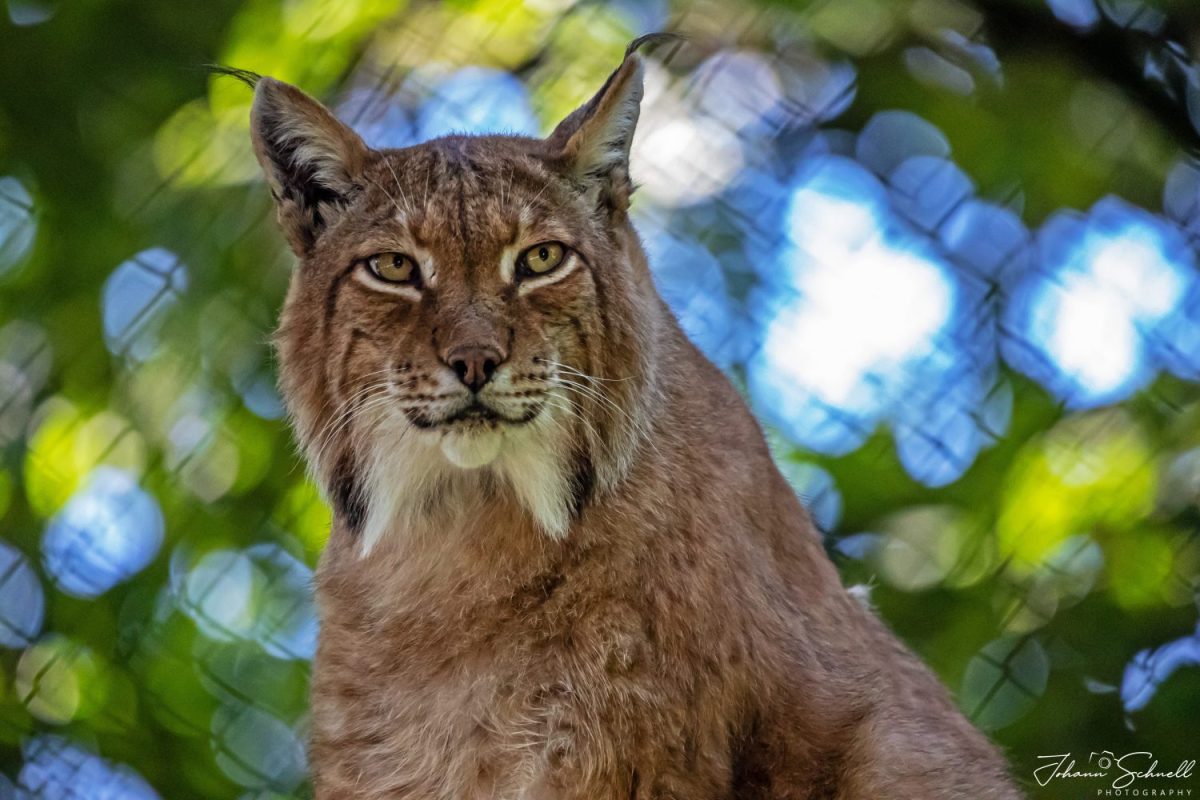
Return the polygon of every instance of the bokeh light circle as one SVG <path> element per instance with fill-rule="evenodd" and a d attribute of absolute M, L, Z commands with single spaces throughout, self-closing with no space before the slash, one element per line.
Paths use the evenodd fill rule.
<path fill-rule="evenodd" d="M 152 495 L 140 486 L 130 473 L 113 467 L 101 466 L 94 470 L 83 486 L 51 520 L 43 536 L 42 548 L 45 567 L 61 590 L 76 597 L 95 598 L 141 571 L 155 558 L 161 545 L 164 533 L 164 520 L 158 503 Z"/>

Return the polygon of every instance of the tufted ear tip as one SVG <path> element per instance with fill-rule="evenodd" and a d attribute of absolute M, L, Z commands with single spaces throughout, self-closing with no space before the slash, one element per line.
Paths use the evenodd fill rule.
<path fill-rule="evenodd" d="M 548 140 L 549 147 L 567 167 L 574 182 L 586 190 L 597 190 L 597 196 L 613 208 L 624 209 L 632 189 L 628 177 L 630 151 L 640 112 L 640 105 L 643 95 L 644 60 L 638 52 L 630 51 L 596 94 L 586 103 L 562 121 Z"/>
<path fill-rule="evenodd" d="M 278 104 L 278 96 L 281 92 L 282 82 L 268 76 L 263 76 L 254 85 L 254 95 L 251 107 L 251 135 L 255 145 L 256 154 L 261 157 L 264 137 L 268 131 L 270 126 L 269 120 Z"/>
<path fill-rule="evenodd" d="M 687 37 L 680 33 L 663 31 L 645 34 L 632 40 L 625 51 L 626 58 L 636 55 L 644 48 L 652 48 L 662 44 L 670 43 L 680 45 L 687 41 Z"/>
<path fill-rule="evenodd" d="M 310 104 L 324 110 L 324 106 L 295 86 L 269 76 L 262 76 L 254 83 L 254 98 L 252 108 L 252 119 L 262 119 L 262 115 L 287 110 L 289 106 L 296 110 Z"/>
<path fill-rule="evenodd" d="M 204 68 L 211 74 L 218 76 L 231 77 L 241 82 L 252 89 L 254 89 L 263 76 L 252 71 L 234 67 L 218 64 L 207 64 Z"/>
<path fill-rule="evenodd" d="M 573 181 L 583 189 L 596 193 L 598 202 L 603 202 L 611 209 L 623 211 L 627 207 L 632 188 L 629 176 L 629 158 L 644 92 L 645 60 L 641 53 L 646 48 L 668 42 L 681 43 L 685 38 L 673 33 L 652 33 L 633 40 L 627 48 L 622 62 L 593 97 L 563 120 L 546 141 L 555 158 L 566 164 Z"/>
<path fill-rule="evenodd" d="M 256 111 L 261 111 L 264 106 L 272 101 L 270 99 L 277 95 L 286 84 L 270 76 L 261 76 L 254 84 L 254 99 L 252 108 Z"/>

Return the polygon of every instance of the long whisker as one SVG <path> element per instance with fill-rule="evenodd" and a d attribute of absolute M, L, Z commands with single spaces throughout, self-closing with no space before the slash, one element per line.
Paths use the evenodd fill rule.
<path fill-rule="evenodd" d="M 342 400 L 330 415 L 332 417 L 337 417 L 349 406 L 353 403 L 366 392 L 374 388 L 387 385 L 388 381 L 376 381 L 361 388 Z M 366 373 L 355 378 L 362 381 L 384 374 L 389 374 L 393 372 L 393 367 L 389 367 Z M 407 380 L 400 383 L 408 382 Z"/>
<path fill-rule="evenodd" d="M 319 431 L 314 442 L 310 445 L 305 445 L 306 448 L 319 454 L 324 450 L 324 444 L 328 437 L 331 427 L 336 425 L 341 416 L 347 411 L 351 404 L 373 387 L 367 386 L 340 400 L 329 416 L 331 421 L 324 430 Z M 315 457 L 310 459 L 310 468 L 315 468 L 319 464 L 319 460 Z M 377 373 L 367 373 L 372 375 Z"/>
<path fill-rule="evenodd" d="M 505 207 L 507 204 L 507 194 L 511 184 L 511 180 L 513 172 L 513 166 L 510 164 L 506 181 L 501 184 L 500 195 L 500 201 L 501 207 Z"/>
<path fill-rule="evenodd" d="M 381 184 L 379 182 L 369 178 L 370 181 L 388 197 L 398 214 L 403 214 L 403 209 L 394 196 Z"/>
<path fill-rule="evenodd" d="M 588 398 L 605 407 L 626 420 L 636 435 L 638 439 L 647 441 L 654 450 L 661 455 L 661 451 L 655 442 L 644 420 L 636 417 L 629 411 L 602 392 L 603 386 L 592 386 L 578 382 L 569 375 L 556 374 L 552 377 L 555 385 L 560 387 L 579 396 Z"/>
<path fill-rule="evenodd" d="M 323 466 L 326 457 L 341 433 L 351 424 L 355 417 L 354 409 L 348 409 L 345 413 L 332 425 L 324 432 L 320 441 L 315 445 L 312 461 L 314 466 Z"/>
<path fill-rule="evenodd" d="M 583 410 L 578 400 L 588 400 L 595 399 L 580 391 L 578 387 L 562 383 L 556 383 L 553 387 L 562 393 L 553 395 L 569 405 L 573 416 L 585 426 L 598 442 L 604 445 L 606 449 L 611 449 L 606 437 L 602 436 L 587 414 Z"/>
<path fill-rule="evenodd" d="M 331 430 L 331 434 L 337 434 L 349 430 L 350 436 L 354 437 L 354 425 L 358 420 L 362 419 L 375 409 L 394 402 L 389 391 L 378 391 L 363 399 L 341 422 L 337 430 Z M 333 444 L 333 435 L 327 440 L 327 444 Z"/>
<path fill-rule="evenodd" d="M 363 403 L 359 408 L 356 416 L 360 418 L 366 418 L 370 415 L 377 409 L 392 405 L 394 401 L 392 397 L 385 395 L 376 395 Z"/>
<path fill-rule="evenodd" d="M 334 439 L 353 418 L 358 408 L 375 394 L 386 394 L 390 390 L 391 380 L 375 382 L 364 387 L 349 397 L 340 405 L 316 443 L 313 461 L 316 466 L 321 464 Z"/>
<path fill-rule="evenodd" d="M 626 410 L 596 388 L 579 382 L 569 377 L 559 375 L 555 377 L 555 382 L 563 387 L 577 392 L 602 404 L 614 412 L 627 418 L 632 422 L 633 418 Z"/>
<path fill-rule="evenodd" d="M 560 411 L 568 418 L 581 424 L 596 442 L 601 442 L 602 440 L 595 428 L 586 417 L 578 413 L 577 409 L 572 406 L 569 400 L 552 395 L 547 399 L 543 401 L 547 407 Z M 552 415 L 547 415 L 547 420 L 561 430 L 569 434 L 570 432 L 565 420 Z"/>
<path fill-rule="evenodd" d="M 612 452 L 612 444 L 602 436 L 586 415 L 581 414 L 569 398 L 560 396 L 552 392 L 548 396 L 546 403 L 549 407 L 562 411 L 566 416 L 582 425 L 592 444 L 598 450 Z M 565 422 L 550 415 L 548 419 L 562 430 L 570 432 L 566 427 Z"/>
<path fill-rule="evenodd" d="M 404 191 L 404 189 L 393 166 L 389 160 L 385 157 L 383 160 L 393 177 L 404 201 L 406 205 L 411 206 L 412 204 Z M 397 210 L 400 211 L 399 207 Z"/>
<path fill-rule="evenodd" d="M 567 364 L 550 359 L 539 357 L 534 360 L 539 363 L 554 367 L 558 369 L 587 380 L 606 383 L 613 382 L 613 383 L 634 380 L 636 376 L 630 376 L 619 378 L 603 378 L 585 373 L 577 368 Z"/>
<path fill-rule="evenodd" d="M 523 216 L 529 211 L 532 206 L 542 195 L 554 180 L 553 176 L 549 176 L 541 189 L 529 200 L 524 203 L 521 212 L 521 216 Z"/>
<path fill-rule="evenodd" d="M 329 416 L 331 421 L 330 424 L 334 424 L 338 419 L 366 394 L 371 391 L 386 385 L 385 382 L 376 381 L 357 390 L 342 400 L 334 409 Z"/>

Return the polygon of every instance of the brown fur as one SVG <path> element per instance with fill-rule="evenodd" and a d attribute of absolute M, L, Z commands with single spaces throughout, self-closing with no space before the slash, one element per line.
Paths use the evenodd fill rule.
<path fill-rule="evenodd" d="M 731 384 L 689 343 L 655 291 L 643 252 L 628 217 L 627 155 L 641 93 L 641 59 L 634 53 L 594 99 L 545 141 L 513 137 L 448 137 L 403 150 L 372 151 L 300 91 L 264 78 L 256 90 L 255 141 L 289 240 L 300 258 L 278 332 L 283 388 L 314 472 L 334 504 L 336 522 L 317 577 L 323 627 L 314 671 L 312 759 L 318 798 L 465 798 L 748 800 L 815 798 L 1017 798 L 996 749 L 962 717 L 937 681 L 842 584 L 810 520 L 773 464 L 760 428 Z M 561 241 L 579 256 L 577 267 L 558 281 L 525 292 L 500 266 L 518 249 L 545 240 Z M 503 356 L 495 378 L 478 396 L 497 416 L 448 422 L 471 398 L 447 364 L 448 352 L 483 345 Z M 391 251 L 409 253 L 430 270 L 426 285 L 409 296 L 383 291 L 361 275 L 360 258 Z M 476 444 L 491 436 L 500 455 Z"/>

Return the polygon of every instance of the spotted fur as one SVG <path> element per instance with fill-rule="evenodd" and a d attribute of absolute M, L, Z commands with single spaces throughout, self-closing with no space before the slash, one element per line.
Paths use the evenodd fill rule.
<path fill-rule="evenodd" d="M 449 136 L 406 149 L 375 151 L 299 90 L 266 78 L 257 83 L 253 139 L 278 205 L 281 226 L 299 258 L 277 334 L 282 386 L 300 444 L 335 510 L 334 528 L 317 574 L 322 627 L 313 680 L 312 760 L 318 799 L 718 800 L 1017 797 L 996 749 L 963 718 L 932 674 L 887 631 L 864 602 L 844 589 L 808 517 L 773 463 L 759 427 L 733 387 L 688 341 L 658 296 L 629 217 L 628 155 L 641 97 L 641 59 L 632 53 L 596 96 L 547 138 Z M 562 241 L 574 259 L 557 273 L 522 282 L 514 260 L 522 249 L 542 241 Z M 450 353 L 467 346 L 488 348 L 501 362 L 475 397 L 449 366 Z M 379 252 L 406 252 L 420 268 L 421 286 L 381 286 L 362 261 Z"/>

